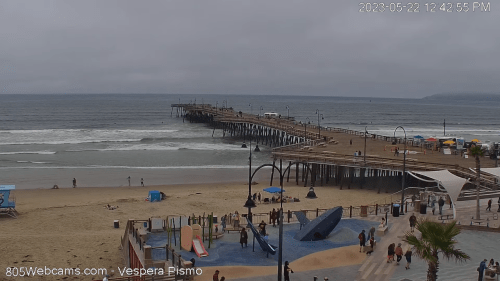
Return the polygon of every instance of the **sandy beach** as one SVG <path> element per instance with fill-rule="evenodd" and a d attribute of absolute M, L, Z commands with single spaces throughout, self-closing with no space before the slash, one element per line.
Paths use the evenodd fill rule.
<path fill-rule="evenodd" d="M 123 227 L 128 219 L 147 219 L 151 217 L 165 217 L 169 215 L 200 215 L 212 213 L 220 216 L 237 210 L 241 213 L 245 213 L 244 202 L 248 194 L 248 183 L 212 184 L 172 185 L 137 187 L 105 187 L 17 190 L 12 193 L 17 199 L 18 220 L 4 216 L 0 218 L 3 230 L 0 234 L 0 242 L 8 256 L 0 261 L 2 276 L 6 268 L 26 266 L 65 268 L 107 268 L 109 273 L 113 269 L 118 274 L 117 268 L 124 266 L 119 248 L 121 238 L 124 233 Z M 340 205 L 345 206 L 367 204 L 389 195 L 366 189 L 347 189 L 341 190 L 337 187 L 328 186 L 315 188 L 318 199 L 312 200 L 305 199 L 308 188 L 290 183 L 284 186 L 289 196 L 301 198 L 301 202 L 283 204 L 285 210 L 328 208 Z M 158 203 L 152 203 L 145 201 L 149 190 L 159 190 L 168 195 L 168 199 Z M 270 275 L 277 269 L 271 268 L 264 270 L 248 268 L 243 276 L 261 275 L 268 271 Z M 313 262 L 320 268 L 333 266 L 332 260 L 315 257 L 306 257 L 320 262 Z M 267 212 L 278 206 L 274 204 L 258 204 L 257 208 L 253 209 L 254 213 Z M 360 257 L 352 253 L 352 258 L 347 259 L 341 265 L 360 263 Z M 257 192 L 269 186 L 267 182 L 253 185 L 253 191 Z M 118 206 L 117 210 L 108 210 L 103 207 L 107 204 Z M 120 220 L 120 229 L 113 228 L 113 220 Z M 47 276 L 43 280 L 62 280 L 61 277 Z M 351 255 L 349 250 L 342 250 L 342 254 Z M 228 276 L 236 277 L 232 272 L 228 269 Z M 296 270 L 301 270 L 299 265 L 295 264 Z M 328 251 L 321 255 L 329 255 Z"/>

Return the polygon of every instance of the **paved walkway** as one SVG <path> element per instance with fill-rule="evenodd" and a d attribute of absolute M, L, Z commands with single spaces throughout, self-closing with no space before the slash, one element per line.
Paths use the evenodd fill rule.
<path fill-rule="evenodd" d="M 328 281 L 337 281 L 354 280 L 360 265 L 351 265 L 353 266 L 348 266 L 333 268 L 322 269 L 307 271 L 300 272 L 296 272 L 290 275 L 290 281 L 314 281 L 314 276 L 318 276 L 317 281 L 323 281 L 324 277 L 328 277 Z M 262 281 L 277 281 L 277 274 L 272 275 L 255 277 L 235 279 L 230 279 L 236 281 L 253 281 L 257 280 Z"/>

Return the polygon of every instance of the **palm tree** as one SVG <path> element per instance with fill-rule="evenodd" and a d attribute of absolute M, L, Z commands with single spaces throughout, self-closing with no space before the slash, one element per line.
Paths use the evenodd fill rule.
<path fill-rule="evenodd" d="M 480 160 L 479 156 L 484 156 L 484 152 L 481 148 L 477 146 L 473 146 L 470 150 L 471 155 L 475 156 L 476 168 L 476 174 L 477 172 L 476 181 L 476 198 L 477 202 L 476 213 L 476 219 L 480 220 L 480 201 L 479 197 L 480 177 Z"/>
<path fill-rule="evenodd" d="M 403 240 L 411 245 L 414 250 L 414 254 L 428 263 L 427 281 L 433 281 L 437 280 L 437 276 L 439 261 L 438 253 L 441 253 L 443 257 L 449 260 L 453 258 L 455 261 L 463 262 L 471 258 L 468 255 L 455 247 L 456 241 L 454 237 L 460 233 L 460 229 L 456 225 L 455 220 L 447 224 L 443 224 L 425 219 L 421 219 L 416 224 L 416 229 L 421 233 L 419 238 L 412 233 L 407 231 Z"/>

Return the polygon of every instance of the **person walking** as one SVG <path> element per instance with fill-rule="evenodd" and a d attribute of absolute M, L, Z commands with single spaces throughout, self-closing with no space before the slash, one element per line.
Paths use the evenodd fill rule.
<path fill-rule="evenodd" d="M 141 180 L 141 186 L 144 187 L 144 181 L 142 177 Z"/>
<path fill-rule="evenodd" d="M 488 204 L 486 210 L 487 211 L 491 211 L 492 201 L 493 200 L 489 199 Z"/>
<path fill-rule="evenodd" d="M 216 270 L 213 276 L 213 281 L 220 281 L 219 278 L 219 270 Z"/>
<path fill-rule="evenodd" d="M 445 203 L 444 199 L 441 197 L 440 197 L 438 201 L 439 210 L 439 214 L 442 215 L 442 210 Z"/>
<path fill-rule="evenodd" d="M 414 193 L 411 197 L 411 206 L 415 206 L 414 205 L 416 198 L 415 194 Z"/>
<path fill-rule="evenodd" d="M 261 194 L 259 191 L 258 196 L 258 200 L 260 204 L 261 202 Z"/>
<path fill-rule="evenodd" d="M 240 242 L 242 249 L 244 243 L 246 248 L 247 247 L 248 235 L 244 227 L 243 227 L 240 233 Z"/>
<path fill-rule="evenodd" d="M 129 186 L 131 186 L 131 178 L 129 175 L 128 178 L 127 178 Z"/>
<path fill-rule="evenodd" d="M 414 231 L 415 225 L 417 220 L 415 215 L 413 212 L 409 219 L 410 226 L 412 234 Z"/>
<path fill-rule="evenodd" d="M 276 223 L 277 213 L 275 209 L 273 208 L 272 212 L 271 213 L 271 220 L 274 228 L 275 226 L 276 228 Z"/>
<path fill-rule="evenodd" d="M 483 281 L 483 277 L 485 269 L 486 269 L 486 265 L 487 259 L 484 259 L 480 264 L 478 268 L 477 269 L 479 273 L 478 280 L 479 281 Z"/>
<path fill-rule="evenodd" d="M 76 188 L 77 186 L 76 178 L 73 178 L 73 188 Z"/>
<path fill-rule="evenodd" d="M 388 250 L 387 263 L 392 263 L 392 261 L 394 261 L 395 248 L 395 244 L 393 243 L 388 246 Z"/>
<path fill-rule="evenodd" d="M 290 281 L 290 279 L 289 272 L 294 273 L 292 269 L 289 266 L 289 262 L 287 261 L 285 261 L 284 272 L 284 281 Z"/>
<path fill-rule="evenodd" d="M 405 266 L 406 271 L 408 269 L 410 269 L 411 260 L 412 252 L 410 247 L 408 247 L 407 252 L 406 250 L 405 256 L 407 263 L 406 268 Z"/>
<path fill-rule="evenodd" d="M 375 232 L 375 227 L 371 227 L 368 234 L 367 241 L 371 239 L 369 238 L 374 238 Z"/>
<path fill-rule="evenodd" d="M 227 215 L 224 215 L 221 219 L 222 232 L 224 232 L 226 227 L 226 223 Z"/>
<path fill-rule="evenodd" d="M 358 235 L 358 238 L 360 242 L 360 252 L 362 252 L 362 248 L 365 246 L 366 238 L 365 234 L 365 230 L 361 230 L 363 231 Z"/>
<path fill-rule="evenodd" d="M 395 253 L 397 257 L 397 263 L 395 264 L 399 265 L 399 263 L 401 260 L 403 255 L 403 251 L 401 247 L 401 243 L 398 243 L 398 245 L 395 250 Z"/>

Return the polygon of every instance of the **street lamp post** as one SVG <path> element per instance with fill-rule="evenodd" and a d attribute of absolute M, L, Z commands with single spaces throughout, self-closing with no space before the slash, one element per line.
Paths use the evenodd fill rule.
<path fill-rule="evenodd" d="M 319 108 L 318 110 L 317 108 L 316 113 L 318 116 L 318 138 L 321 138 L 320 131 L 320 116 L 322 120 L 323 118 L 324 120 L 323 114 L 320 114 L 319 112 Z"/>
<path fill-rule="evenodd" d="M 289 120 L 289 106 L 288 105 L 286 106 L 287 112 L 287 120 Z"/>
<path fill-rule="evenodd" d="M 262 110 L 264 109 L 262 108 L 264 107 L 260 106 L 259 117 L 260 120 Z"/>
<path fill-rule="evenodd" d="M 366 148 L 366 142 L 367 130 L 367 126 L 365 126 L 365 130 L 364 135 L 365 139 L 364 142 L 365 140 L 364 145 L 364 156 L 363 154 L 364 158 L 364 162 L 366 165 L 366 151 L 367 153 Z"/>
<path fill-rule="evenodd" d="M 405 135 L 404 144 L 404 148 L 403 152 L 404 158 L 403 166 L 402 183 L 402 188 L 401 205 L 401 210 L 400 214 L 403 215 L 405 214 L 403 213 L 404 207 L 404 197 L 405 179 L 405 171 L 406 153 L 406 138 L 407 140 L 405 128 L 401 126 L 397 126 L 394 132 L 394 138 L 396 138 L 395 135 L 397 129 L 399 128 L 403 129 Z"/>
<path fill-rule="evenodd" d="M 252 111 L 252 104 L 250 102 L 249 106 L 251 110 L 251 116 L 253 114 Z"/>
<path fill-rule="evenodd" d="M 307 138 L 307 124 L 310 122 L 308 117 L 306 117 L 307 122 L 305 122 L 305 128 L 304 139 L 304 143 L 306 142 Z"/>
<path fill-rule="evenodd" d="M 251 169 L 252 151 L 251 143 L 252 141 L 252 130 L 250 130 L 249 143 L 249 192 L 247 200 L 244 206 L 244 207 L 248 208 L 248 212 L 247 217 L 248 215 L 248 219 L 252 224 L 252 217 L 251 208 L 252 208 L 256 207 L 255 203 L 252 199 L 251 190 L 252 168 Z"/>

